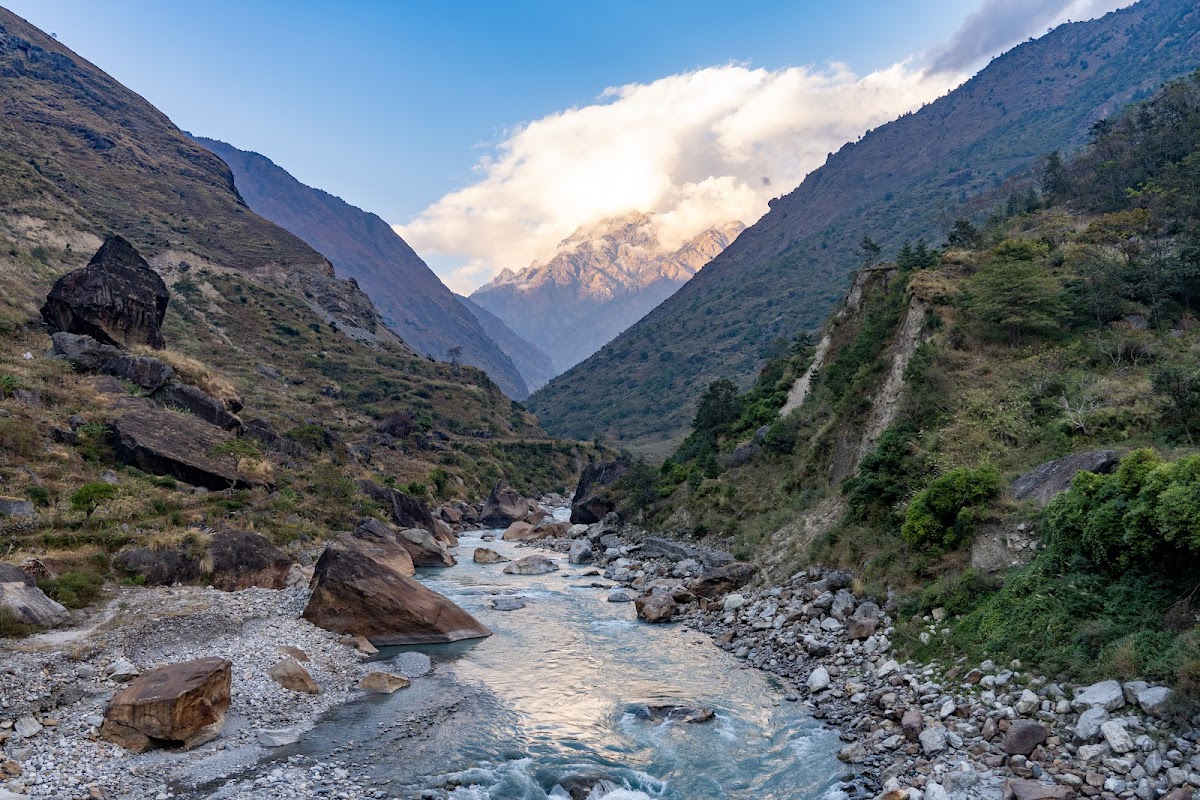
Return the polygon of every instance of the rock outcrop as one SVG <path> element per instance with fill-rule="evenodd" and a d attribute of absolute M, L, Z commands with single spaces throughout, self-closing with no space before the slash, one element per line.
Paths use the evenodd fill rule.
<path fill-rule="evenodd" d="M 394 523 L 401 529 L 419 528 L 433 534 L 437 532 L 431 512 L 423 502 L 401 491 L 387 487 L 382 487 L 369 481 L 360 481 L 359 486 L 362 491 L 387 509 Z"/>
<path fill-rule="evenodd" d="M 1045 507 L 1057 494 L 1069 489 L 1076 474 L 1081 471 L 1086 471 L 1103 474 L 1111 472 L 1119 460 L 1115 452 L 1111 450 L 1096 450 L 1071 455 L 1044 463 L 1014 480 L 1009 490 L 1012 497 L 1017 500 L 1030 500 Z"/>
<path fill-rule="evenodd" d="M 252 532 L 228 530 L 215 533 L 208 542 L 199 539 L 184 541 L 173 547 L 138 547 L 124 550 L 116 556 L 115 562 L 125 573 L 136 576 L 146 585 L 192 584 L 203 581 L 223 591 L 238 591 L 252 587 L 285 589 L 292 561 L 263 536 Z M 205 567 L 212 571 L 206 575 Z"/>
<path fill-rule="evenodd" d="M 615 510 L 615 503 L 606 489 L 627 473 L 631 467 L 631 462 L 623 459 L 609 462 L 588 464 L 583 471 L 572 499 L 570 522 L 574 524 L 593 524 L 599 522 L 609 513 Z"/>
<path fill-rule="evenodd" d="M 134 383 L 149 392 L 156 392 L 177 378 L 174 370 L 158 358 L 146 356 L 135 356 L 109 344 L 104 344 L 89 336 L 67 332 L 58 332 L 52 335 L 52 353 L 70 363 L 79 371 L 107 375 Z"/>
<path fill-rule="evenodd" d="M 173 384 L 164 387 L 154 394 L 153 399 L 161 405 L 184 410 L 209 423 L 225 430 L 233 431 L 242 428 L 241 420 L 227 409 L 225 405 L 198 388 L 184 384 Z"/>
<path fill-rule="evenodd" d="M 480 520 L 483 524 L 494 527 L 507 526 L 516 521 L 523 520 L 530 510 L 530 502 L 518 493 L 504 480 L 499 479 L 481 508 Z"/>
<path fill-rule="evenodd" d="M 18 567 L 6 564 L 0 564 L 0 609 L 8 612 L 17 623 L 42 627 L 53 627 L 67 619 L 68 613 L 65 607 L 50 598 L 38 588 L 33 577 Z"/>
<path fill-rule="evenodd" d="M 304 618 L 327 630 L 364 637 L 374 646 L 448 642 L 490 636 L 491 632 L 465 611 L 443 596 L 360 553 L 334 545 L 326 547 L 315 567 L 313 593 L 303 613 Z"/>
<path fill-rule="evenodd" d="M 55 282 L 40 313 L 53 332 L 62 331 L 90 336 L 102 342 L 122 347 L 141 345 L 162 348 L 165 342 L 160 328 L 170 299 L 166 285 L 129 243 L 119 236 L 111 236 L 104 242 L 87 266 L 64 275 Z"/>
<path fill-rule="evenodd" d="M 105 712 L 99 735 L 137 754 L 156 747 L 181 747 L 188 750 L 219 736 L 231 698 L 231 661 L 222 658 L 208 657 L 169 665 L 152 670 L 135 679 L 111 699 Z"/>

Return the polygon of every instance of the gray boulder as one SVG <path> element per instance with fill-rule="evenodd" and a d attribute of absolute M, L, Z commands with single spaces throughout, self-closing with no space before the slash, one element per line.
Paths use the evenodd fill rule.
<path fill-rule="evenodd" d="M 582 564 L 592 562 L 594 555 L 590 543 L 585 539 L 580 539 L 573 542 L 569 550 L 568 559 L 569 563 L 574 564 Z"/>
<path fill-rule="evenodd" d="M 570 520 L 572 524 L 593 524 L 599 522 L 608 514 L 615 510 L 615 504 L 607 489 L 628 472 L 632 466 L 629 460 L 617 460 L 615 461 L 589 464 L 584 468 L 572 500 L 572 507 Z"/>
<path fill-rule="evenodd" d="M 66 620 L 68 616 L 66 608 L 48 597 L 37 586 L 34 578 L 18 567 L 6 564 L 0 564 L 0 609 L 6 610 L 18 623 L 40 627 L 52 627 Z"/>
<path fill-rule="evenodd" d="M 185 410 L 211 424 L 226 430 L 236 430 L 242 427 L 240 419 L 226 409 L 225 405 L 194 386 L 183 384 L 173 384 L 164 387 L 154 394 L 153 399 L 161 405 Z"/>
<path fill-rule="evenodd" d="M 1009 489 L 1011 496 L 1017 500 L 1030 500 L 1042 506 L 1046 505 L 1058 494 L 1069 488 L 1074 477 L 1080 470 L 1104 474 L 1112 471 L 1119 461 L 1113 450 L 1097 450 L 1072 455 L 1046 462 L 1014 480 Z"/>
<path fill-rule="evenodd" d="M 57 332 L 52 337 L 52 354 L 68 362 L 79 371 L 106 375 L 131 382 L 150 392 L 156 392 L 176 379 L 176 374 L 172 368 L 157 358 L 146 356 L 134 356 L 114 346 L 102 343 L 88 336 L 66 332 Z"/>
<path fill-rule="evenodd" d="M 557 571 L 558 567 L 554 562 L 543 556 L 537 555 L 530 555 L 513 562 L 504 568 L 503 572 L 507 574 L 526 575 L 539 575 Z"/>

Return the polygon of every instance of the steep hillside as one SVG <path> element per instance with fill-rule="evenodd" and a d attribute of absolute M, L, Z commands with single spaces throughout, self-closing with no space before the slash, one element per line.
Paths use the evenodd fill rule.
<path fill-rule="evenodd" d="M 736 238 L 745 227 L 738 221 L 702 232 L 679 246 L 665 246 L 660 240 L 658 220 L 651 214 L 635 213 L 582 227 L 559 244 L 556 254 L 544 264 L 536 263 L 518 273 L 507 270 L 471 295 L 471 299 L 504 321 L 509 327 L 550 355 L 558 373 L 585 359 L 668 297 Z"/>
<path fill-rule="evenodd" d="M 546 384 L 556 373 L 550 357 L 535 345 L 517 334 L 500 319 L 467 297 L 456 295 L 457 299 L 473 314 L 487 335 L 510 357 L 531 390 L 535 390 Z"/>
<path fill-rule="evenodd" d="M 937 635 L 915 638 L 907 645 L 924 658 L 953 653 L 1005 661 L 1013 657 L 1048 673 L 1180 681 L 1200 700 L 1193 677 L 1200 666 L 1200 607 L 1195 596 L 1200 426 L 1200 199 L 1200 72 L 1168 85 L 1156 98 L 1110 119 L 1073 163 L 1049 163 L 1041 179 L 1046 191 L 1028 197 L 1023 208 L 995 213 L 985 227 L 957 226 L 954 246 L 941 253 L 903 247 L 894 263 L 861 271 L 816 346 L 804 337 L 770 359 L 748 393 L 719 380 L 704 392 L 688 438 L 658 470 L 640 464 L 624 487 L 624 511 L 689 536 L 717 541 L 781 579 L 813 563 L 852 568 L 874 595 L 898 594 L 903 619 L 917 620 L 937 607 L 949 615 Z"/>
<path fill-rule="evenodd" d="M 461 362 L 484 369 L 510 398 L 523 399 L 530 390 L 516 366 L 422 260 L 383 220 L 323 191 L 302 184 L 263 155 L 240 150 L 221 141 L 197 137 L 196 141 L 219 156 L 232 170 L 238 191 L 253 211 L 295 235 L 330 259 L 339 278 L 353 279 L 378 308 L 386 324 L 414 349 L 435 359 L 449 361 L 451 348 L 459 348 Z"/>
<path fill-rule="evenodd" d="M 723 376 L 748 387 L 772 341 L 817 328 L 845 291 L 851 272 L 863 262 L 857 247 L 865 234 L 892 251 L 906 238 L 940 241 L 955 219 L 968 213 L 971 199 L 1034 163 L 1039 154 L 1080 145 L 1093 123 L 1200 63 L 1200 13 L 1189 0 L 1146 0 L 1097 20 L 1064 25 L 1003 55 L 957 90 L 916 112 L 877 129 L 841 149 L 791 193 L 772 202 L 770 212 L 668 300 L 602 350 L 534 395 L 528 403 L 551 432 L 578 437 L 600 436 L 632 449 L 663 456 L 680 441 L 695 407 L 698 387 Z"/>

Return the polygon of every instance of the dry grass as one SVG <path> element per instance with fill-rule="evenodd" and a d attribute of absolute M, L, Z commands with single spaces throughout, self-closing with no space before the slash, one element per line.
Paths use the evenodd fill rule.
<path fill-rule="evenodd" d="M 200 360 L 169 349 L 157 350 L 144 346 L 134 347 L 134 352 L 159 359 L 174 369 L 183 382 L 199 388 L 228 408 L 240 406 L 241 398 L 232 383 Z"/>

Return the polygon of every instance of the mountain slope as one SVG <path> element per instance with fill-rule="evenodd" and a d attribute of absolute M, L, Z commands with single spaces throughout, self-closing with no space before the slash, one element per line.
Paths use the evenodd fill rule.
<path fill-rule="evenodd" d="M 576 437 L 600 436 L 639 451 L 664 455 L 682 438 L 701 388 L 719 377 L 729 377 L 746 387 L 773 340 L 816 328 L 843 294 L 850 272 L 862 262 L 856 248 L 865 233 L 891 251 L 907 237 L 939 240 L 957 217 L 967 215 L 970 200 L 1033 164 L 1040 153 L 1078 146 L 1094 122 L 1200 64 L 1200 12 L 1188 0 L 1146 0 L 1098 20 L 1064 25 L 999 57 L 963 86 L 920 110 L 881 127 L 841 149 L 791 193 L 771 203 L 771 211 L 668 300 L 602 350 L 535 394 L 529 404 L 550 432 Z"/>
<path fill-rule="evenodd" d="M 563 371 L 590 355 L 659 304 L 733 241 L 745 226 L 736 222 L 710 229 L 677 246 L 665 246 L 660 240 L 658 220 L 652 214 L 634 213 L 582 227 L 559 244 L 557 253 L 544 264 L 536 263 L 518 273 L 506 270 L 470 297 L 551 356 L 558 371 Z"/>
<path fill-rule="evenodd" d="M 513 331 L 502 320 L 467 297 L 456 295 L 457 299 L 471 312 L 487 334 L 513 362 L 532 391 L 546 384 L 556 373 L 550 357 L 536 346 Z"/>
<path fill-rule="evenodd" d="M 448 350 L 461 347 L 460 361 L 485 370 L 508 396 L 521 400 L 530 393 L 525 381 L 509 357 L 496 345 L 470 313 L 410 247 L 382 219 L 321 190 L 306 186 L 262 155 L 241 150 L 226 143 L 197 136 L 195 140 L 224 160 L 232 169 L 238 190 L 255 212 L 286 229 L 329 258 L 339 277 L 354 279 L 376 305 L 388 326 L 418 351 L 439 360 L 449 360 Z"/>

